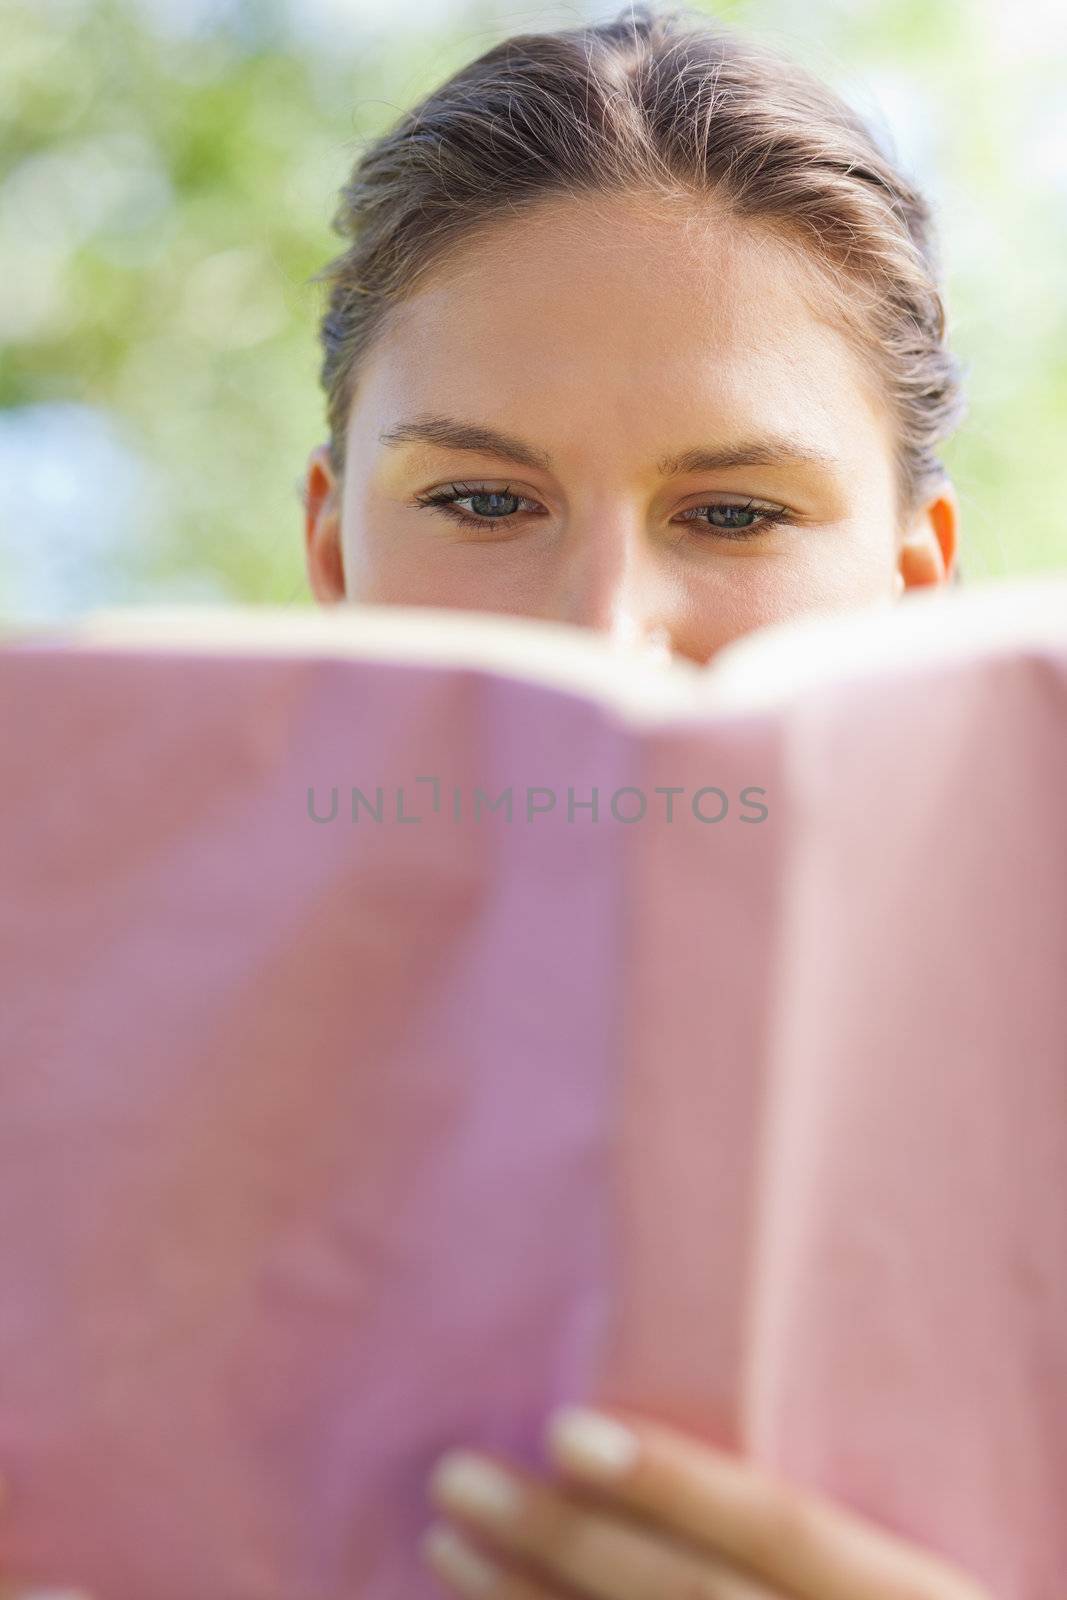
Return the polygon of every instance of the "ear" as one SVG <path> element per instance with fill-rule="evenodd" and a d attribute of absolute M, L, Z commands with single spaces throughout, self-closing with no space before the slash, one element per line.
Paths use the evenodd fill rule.
<path fill-rule="evenodd" d="M 338 604 L 347 597 L 341 541 L 341 487 L 330 464 L 328 445 L 322 444 L 313 449 L 308 460 L 303 489 L 307 575 L 312 592 L 321 605 Z"/>
<path fill-rule="evenodd" d="M 960 512 L 954 487 L 947 478 L 939 487 L 937 493 L 919 512 L 905 533 L 899 549 L 895 587 L 899 596 L 906 589 L 947 583 L 952 577 L 958 550 Z"/>

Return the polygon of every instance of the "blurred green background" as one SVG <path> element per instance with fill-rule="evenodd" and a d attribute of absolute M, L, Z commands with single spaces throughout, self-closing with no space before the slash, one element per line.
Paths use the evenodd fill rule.
<path fill-rule="evenodd" d="M 302 475 L 309 450 L 325 436 L 316 329 L 325 290 L 307 281 L 341 246 L 329 227 L 338 191 L 362 145 L 444 76 L 506 34 L 614 16 L 616 4 L 510 7 L 493 0 L 228 0 L 0 0 L 0 611 L 46 617 L 96 605 L 160 599 L 311 604 L 303 572 Z M 771 0 L 704 1 L 706 12 L 744 25 L 808 62 L 881 127 L 939 208 L 953 342 L 966 363 L 970 416 L 944 453 L 963 506 L 963 566 L 967 582 L 1067 566 L 1067 97 L 1067 7 L 1059 0 L 809 0 L 802 6 Z"/>

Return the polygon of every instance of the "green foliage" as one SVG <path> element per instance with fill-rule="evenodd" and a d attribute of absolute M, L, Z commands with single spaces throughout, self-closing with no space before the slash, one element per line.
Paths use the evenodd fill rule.
<path fill-rule="evenodd" d="M 471 6 L 457 13 L 447 33 L 371 33 L 359 49 L 322 49 L 289 36 L 285 11 L 255 0 L 229 6 L 209 32 L 167 37 L 134 0 L 6 0 L 0 58 L 0 207 L 0 408 L 66 399 L 101 408 L 119 422 L 123 439 L 153 468 L 133 539 L 118 554 L 127 593 L 150 595 L 205 576 L 227 597 L 278 603 L 307 603 L 298 489 L 309 449 L 325 436 L 317 336 L 322 290 L 307 281 L 340 247 L 329 220 L 361 140 L 381 130 L 420 93 L 516 25 Z M 1067 454 L 1061 444 L 1067 407 L 1067 326 L 1059 275 L 1067 241 L 1067 155 L 1050 171 L 1045 123 L 1058 64 L 1040 45 L 1003 66 L 994 33 L 975 25 L 976 12 L 946 0 L 870 0 L 866 5 L 806 7 L 804 37 L 789 32 L 789 9 L 770 0 L 735 0 L 716 11 L 781 43 L 846 81 L 902 84 L 923 108 L 924 138 L 941 206 L 954 340 L 970 369 L 971 418 L 944 454 L 964 503 L 965 569 L 974 578 L 1067 563 Z"/>

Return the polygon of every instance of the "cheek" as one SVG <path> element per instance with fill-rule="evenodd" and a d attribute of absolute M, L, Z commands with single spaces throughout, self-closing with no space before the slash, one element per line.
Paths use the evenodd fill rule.
<path fill-rule="evenodd" d="M 350 570 L 348 597 L 358 602 L 400 605 L 418 605 L 519 615 L 542 615 L 544 585 L 527 579 L 509 566 L 487 560 L 480 562 L 467 560 L 468 552 L 382 549 L 366 548 Z"/>
<path fill-rule="evenodd" d="M 828 533 L 833 549 L 820 545 L 818 535 L 812 533 L 796 554 L 777 559 L 742 558 L 716 570 L 715 581 L 691 587 L 687 606 L 691 630 L 699 640 L 699 648 L 706 657 L 736 638 L 760 628 L 811 614 L 834 614 L 877 604 L 895 596 L 891 541 L 835 539 Z"/>
<path fill-rule="evenodd" d="M 422 527 L 412 513 L 369 493 L 359 497 L 353 495 L 345 503 L 342 533 L 348 599 L 358 602 L 392 604 L 449 604 L 447 578 L 448 568 L 431 540 L 422 537 Z"/>
<path fill-rule="evenodd" d="M 813 611 L 841 611 L 862 607 L 893 595 L 896 549 L 895 534 L 890 520 L 880 520 L 875 524 L 848 523 L 831 530 L 816 530 L 798 551 L 798 557 L 792 565 L 788 581 L 783 587 L 783 601 L 795 609 L 796 614 Z"/>
<path fill-rule="evenodd" d="M 343 534 L 347 598 L 366 604 L 418 605 L 533 615 L 541 614 L 551 602 L 551 565 L 528 545 L 479 547 L 433 516 L 386 506 L 346 515 Z"/>

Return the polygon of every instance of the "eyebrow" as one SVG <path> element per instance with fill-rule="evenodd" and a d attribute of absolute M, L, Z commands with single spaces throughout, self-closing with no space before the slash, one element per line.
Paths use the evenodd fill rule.
<path fill-rule="evenodd" d="M 492 455 L 529 468 L 552 471 L 551 457 L 516 437 L 491 427 L 440 415 L 431 414 L 407 419 L 380 433 L 380 442 L 390 447 L 419 442 L 447 449 Z M 656 462 L 656 471 L 663 477 L 727 469 L 731 467 L 812 465 L 831 470 L 839 464 L 835 455 L 810 445 L 792 434 L 777 434 L 732 444 L 718 449 L 694 448 L 677 455 L 668 455 Z"/>

